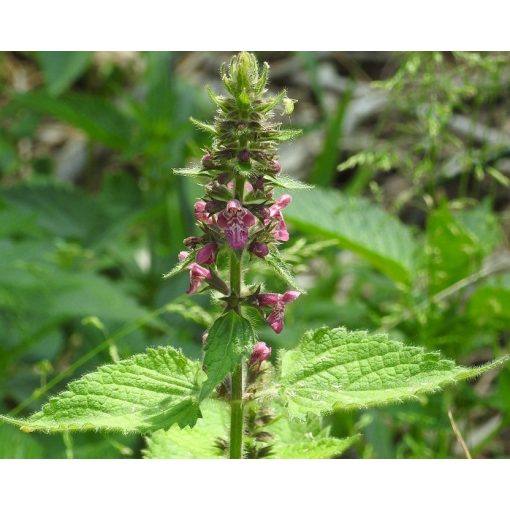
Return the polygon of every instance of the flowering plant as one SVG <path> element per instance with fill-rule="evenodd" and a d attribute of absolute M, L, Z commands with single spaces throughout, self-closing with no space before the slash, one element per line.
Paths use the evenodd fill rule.
<path fill-rule="evenodd" d="M 479 375 L 502 361 L 475 368 L 461 367 L 437 354 L 388 339 L 387 335 L 324 327 L 306 333 L 295 349 L 279 352 L 276 367 L 271 364 L 272 349 L 258 338 L 251 311 L 255 310 L 276 334 L 283 330 L 285 310 L 302 294 L 279 248 L 290 238 L 283 210 L 291 204 L 289 189 L 308 186 L 282 174 L 277 145 L 296 136 L 299 132 L 282 128 L 275 113 L 291 114 L 295 103 L 283 92 L 275 96 L 267 95 L 268 64 L 260 67 L 254 55 L 240 52 L 220 71 L 227 94 L 220 96 L 208 91 L 218 110 L 213 125 L 193 120 L 196 125 L 214 137 L 198 167 L 175 170 L 178 175 L 190 176 L 203 185 L 204 194 L 194 205 L 194 215 L 201 235 L 186 238 L 177 264 L 165 277 L 189 270 L 189 294 L 210 290 L 222 310 L 203 335 L 204 355 L 202 361 L 192 361 L 172 347 L 156 348 L 99 369 L 70 384 L 67 390 L 49 400 L 42 410 L 25 419 L 2 417 L 3 421 L 17 425 L 24 431 L 63 432 L 93 430 L 133 432 L 147 436 L 146 457 L 237 458 L 327 458 L 341 455 L 358 437 L 333 438 L 321 418 L 329 413 L 399 402 L 438 390 L 450 383 Z M 259 282 L 245 282 L 244 270 L 255 260 L 264 261 L 289 288 L 283 293 L 266 291 Z"/>

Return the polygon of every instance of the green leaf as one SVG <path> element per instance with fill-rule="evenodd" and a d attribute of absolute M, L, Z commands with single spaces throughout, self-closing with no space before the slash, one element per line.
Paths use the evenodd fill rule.
<path fill-rule="evenodd" d="M 510 329 L 510 274 L 507 273 L 495 278 L 483 285 L 477 288 L 470 297 L 467 309 L 468 314 L 474 322 L 480 326 L 488 326 L 503 331 Z"/>
<path fill-rule="evenodd" d="M 70 124 L 84 131 L 89 137 L 115 149 L 132 149 L 132 126 L 130 120 L 124 115 L 108 100 L 95 96 L 79 93 L 68 93 L 56 98 L 43 91 L 35 91 L 16 95 L 11 99 L 14 105 L 25 107 L 54 117 Z"/>
<path fill-rule="evenodd" d="M 201 130 L 214 136 L 218 135 L 214 126 L 198 120 L 190 116 L 190 120 L 194 126 Z"/>
<path fill-rule="evenodd" d="M 229 427 L 230 415 L 228 403 L 207 399 L 201 405 L 202 418 L 198 420 L 194 428 L 187 427 L 182 429 L 175 425 L 171 427 L 166 431 L 162 430 L 156 431 L 147 440 L 147 447 L 143 453 L 145 458 L 158 459 L 183 459 L 188 458 L 201 459 L 224 458 L 223 452 L 214 444 L 219 439 L 227 439 Z"/>
<path fill-rule="evenodd" d="M 483 255 L 482 246 L 473 233 L 462 226 L 445 207 L 434 211 L 427 218 L 427 237 L 426 244 L 427 268 L 429 276 L 429 285 L 432 293 L 436 293 L 475 272 L 480 268 Z"/>
<path fill-rule="evenodd" d="M 51 95 L 56 96 L 68 89 L 76 79 L 80 77 L 87 68 L 91 61 L 93 56 L 93 52 L 77 51 L 62 51 L 42 52 L 36 52 L 36 56 L 42 68 L 45 78 L 48 91 Z"/>
<path fill-rule="evenodd" d="M 195 257 L 195 252 L 193 251 L 188 254 L 188 255 L 184 260 L 180 261 L 167 273 L 163 275 L 163 278 L 170 278 L 174 276 L 181 271 L 188 265 L 194 261 Z"/>
<path fill-rule="evenodd" d="M 38 412 L 27 419 L 17 419 L 1 416 L 2 421 L 19 426 L 25 432 L 41 431 L 46 432 L 79 431 L 95 430 L 145 433 L 163 428 L 167 428 L 177 422 L 181 427 L 194 424 L 199 416 L 198 397 L 200 386 L 205 377 L 198 362 L 193 362 L 174 349 L 169 347 L 150 349 L 145 353 L 133 356 L 116 364 L 106 365 L 74 382 L 70 383 L 67 390 L 54 397 Z"/>
<path fill-rule="evenodd" d="M 280 129 L 275 137 L 275 139 L 282 142 L 284 141 L 288 141 L 298 137 L 302 134 L 302 130 L 300 129 Z"/>
<path fill-rule="evenodd" d="M 267 256 L 263 259 L 266 263 L 270 265 L 271 267 L 280 278 L 291 287 L 301 292 L 304 292 L 299 286 L 295 280 L 291 267 L 286 263 L 277 247 L 272 246 Z"/>
<path fill-rule="evenodd" d="M 340 439 L 329 436 L 329 427 L 324 427 L 321 418 L 308 416 L 306 421 L 290 420 L 281 414 L 276 420 L 267 426 L 266 430 L 273 435 L 272 450 L 271 457 L 281 459 L 325 459 L 339 456 L 357 440 L 360 436 L 353 436 Z"/>
<path fill-rule="evenodd" d="M 5 425 L 0 425 L 0 459 L 27 459 L 44 458 L 43 450 L 39 443 L 33 438 L 12 427 Z"/>
<path fill-rule="evenodd" d="M 314 186 L 302 182 L 287 175 L 280 174 L 276 176 L 268 175 L 264 176 L 266 180 L 272 183 L 276 186 L 286 189 L 312 189 Z"/>
<path fill-rule="evenodd" d="M 252 327 L 249 321 L 233 311 L 228 311 L 214 322 L 208 333 L 207 342 L 205 348 L 204 364 L 207 368 L 207 380 L 203 385 L 200 397 L 202 401 L 214 390 L 216 386 L 222 382 L 229 373 L 233 372 L 236 366 L 244 355 L 248 355 L 255 341 L 255 335 Z"/>
<path fill-rule="evenodd" d="M 309 175 L 309 179 L 312 183 L 324 186 L 330 185 L 336 176 L 337 167 L 337 163 L 339 155 L 339 143 L 342 137 L 343 126 L 347 111 L 352 95 L 353 84 L 350 83 L 345 93 L 339 98 L 337 107 L 334 113 L 328 120 L 321 153 L 316 160 L 313 168 Z"/>
<path fill-rule="evenodd" d="M 203 170 L 199 167 L 192 167 L 190 168 L 178 168 L 172 169 L 173 173 L 176 175 L 187 176 L 191 177 L 204 176 L 206 177 L 209 176 L 208 172 Z"/>
<path fill-rule="evenodd" d="M 409 228 L 385 211 L 362 197 L 349 197 L 337 191 L 317 188 L 309 191 L 296 191 L 293 195 L 293 202 L 285 211 L 284 216 L 293 225 L 308 233 L 330 239 L 336 239 L 345 248 L 352 250 L 394 280 L 409 284 L 414 276 L 417 245 Z"/>
<path fill-rule="evenodd" d="M 206 399 L 201 405 L 202 416 L 194 428 L 187 427 L 182 429 L 175 425 L 165 431 L 161 430 L 154 433 L 147 439 L 147 447 L 143 453 L 145 458 L 158 459 L 182 459 L 186 458 L 203 459 L 225 458 L 225 454 L 216 444 L 219 439 L 227 443 L 230 423 L 230 410 L 227 402 Z M 320 420 L 310 420 L 306 422 L 290 422 L 282 415 L 264 429 L 273 435 L 274 441 L 270 457 L 281 459 L 329 458 L 339 456 L 357 440 L 359 436 L 354 436 L 342 439 L 328 437 L 329 430 L 321 426 Z"/>
<path fill-rule="evenodd" d="M 379 406 L 414 398 L 422 394 L 438 391 L 443 387 L 460 380 L 474 377 L 504 362 L 507 358 L 476 368 L 457 367 L 454 362 L 443 358 L 436 352 L 426 352 L 423 348 L 413 347 L 391 340 L 384 334 L 369 334 L 363 331 L 350 332 L 343 328 L 330 329 L 325 327 L 306 333 L 296 349 L 286 352 L 281 356 L 280 367 L 281 372 L 280 387 L 281 395 L 292 417 L 303 418 L 309 413 L 320 415 L 339 409 L 345 410 Z"/>

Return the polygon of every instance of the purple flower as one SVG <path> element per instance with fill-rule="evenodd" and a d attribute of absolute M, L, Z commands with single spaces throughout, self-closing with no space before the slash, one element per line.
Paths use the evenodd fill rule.
<path fill-rule="evenodd" d="M 269 251 L 268 245 L 265 243 L 258 242 L 254 242 L 249 246 L 249 251 L 255 255 L 260 258 L 264 258 L 268 255 Z"/>
<path fill-rule="evenodd" d="M 205 154 L 202 158 L 201 162 L 203 167 L 207 169 L 211 169 L 214 168 L 214 164 L 213 159 L 211 154 Z"/>
<path fill-rule="evenodd" d="M 215 263 L 218 250 L 218 245 L 213 242 L 208 243 L 199 250 L 196 257 L 196 262 L 200 264 L 210 265 Z"/>
<path fill-rule="evenodd" d="M 258 295 L 257 300 L 260 307 L 272 307 L 272 310 L 270 314 L 266 316 L 266 321 L 271 328 L 278 334 L 281 332 L 284 326 L 284 311 L 287 304 L 296 300 L 300 296 L 300 292 L 296 291 L 288 291 L 283 294 L 271 293 L 263 293 Z"/>
<path fill-rule="evenodd" d="M 272 169 L 275 174 L 278 174 L 281 170 L 281 164 L 278 160 L 274 160 L 272 163 Z"/>
<path fill-rule="evenodd" d="M 233 250 L 243 249 L 247 243 L 249 227 L 253 226 L 256 222 L 256 218 L 248 209 L 244 208 L 238 200 L 234 199 L 228 202 L 226 208 L 218 214 L 217 223 L 219 227 L 223 230 L 229 245 Z"/>
<path fill-rule="evenodd" d="M 248 162 L 250 159 L 250 154 L 248 150 L 244 149 L 238 153 L 238 158 L 240 162 Z"/>
<path fill-rule="evenodd" d="M 194 215 L 197 221 L 201 221 L 207 224 L 212 224 L 213 220 L 207 211 L 207 203 L 203 200 L 199 200 L 195 203 L 194 210 Z"/>
<path fill-rule="evenodd" d="M 288 241 L 289 237 L 286 224 L 282 215 L 281 211 L 285 208 L 291 203 L 292 199 L 291 195 L 285 194 L 278 198 L 274 204 L 270 208 L 270 217 L 268 221 L 275 221 L 275 227 L 273 231 L 275 240 L 280 241 Z"/>
<path fill-rule="evenodd" d="M 254 347 L 250 358 L 249 363 L 250 367 L 260 366 L 261 363 L 266 360 L 271 356 L 272 349 L 267 346 L 265 342 L 257 342 Z"/>
<path fill-rule="evenodd" d="M 186 293 L 191 294 L 195 293 L 204 279 L 211 280 L 212 276 L 210 271 L 196 263 L 191 263 L 189 267 L 190 273 L 190 287 Z M 184 250 L 179 253 L 179 260 L 182 262 L 190 254 Z"/>

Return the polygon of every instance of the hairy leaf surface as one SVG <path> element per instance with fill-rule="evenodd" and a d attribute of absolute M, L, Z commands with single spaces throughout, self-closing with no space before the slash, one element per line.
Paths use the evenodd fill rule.
<path fill-rule="evenodd" d="M 217 446 L 218 440 L 224 443 L 228 443 L 230 413 L 228 403 L 209 399 L 202 403 L 201 407 L 202 415 L 194 428 L 187 427 L 181 430 L 176 424 L 166 431 L 161 430 L 154 433 L 147 439 L 147 447 L 144 452 L 145 458 L 162 459 L 181 459 L 188 458 L 201 459 L 224 458 L 227 454 Z M 319 419 L 312 419 L 305 422 L 290 422 L 283 416 L 268 426 L 265 430 L 273 435 L 272 448 L 269 457 L 283 459 L 302 459 L 309 458 L 313 459 L 332 458 L 340 455 L 357 440 L 358 436 L 339 439 L 328 436 L 329 429 L 321 427 Z"/>
<path fill-rule="evenodd" d="M 222 382 L 227 375 L 232 372 L 239 362 L 243 355 L 248 355 L 255 341 L 255 335 L 252 327 L 249 321 L 233 311 L 229 311 L 217 319 L 209 330 L 205 349 L 204 364 L 207 368 L 207 379 L 202 388 L 201 395 L 201 399 L 206 398 L 214 389 L 218 384 Z"/>
<path fill-rule="evenodd" d="M 198 362 L 193 362 L 177 351 L 169 347 L 150 349 L 145 353 L 133 356 L 116 364 L 106 365 L 74 382 L 70 383 L 67 390 L 54 397 L 37 413 L 25 420 L 2 417 L 4 421 L 20 426 L 26 432 L 38 431 L 49 432 L 100 430 L 144 433 L 168 427 L 176 422 L 180 426 L 193 425 L 200 414 L 198 403 L 198 394 L 201 382 L 206 378 Z"/>
<path fill-rule="evenodd" d="M 291 416 L 301 418 L 310 413 L 321 415 L 339 409 L 356 409 L 383 405 L 416 397 L 421 394 L 433 392 L 449 384 L 478 375 L 502 363 L 504 359 L 481 367 L 471 368 L 456 366 L 454 362 L 443 358 L 436 352 L 426 352 L 423 348 L 413 347 L 391 340 L 384 334 L 369 334 L 363 331 L 350 332 L 343 328 L 330 329 L 325 327 L 306 333 L 298 347 L 283 354 L 280 364 L 281 375 L 280 392 Z"/>

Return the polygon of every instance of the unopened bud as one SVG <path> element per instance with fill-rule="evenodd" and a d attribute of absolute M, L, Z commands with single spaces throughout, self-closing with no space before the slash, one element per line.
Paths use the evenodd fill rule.
<path fill-rule="evenodd" d="M 250 358 L 249 363 L 250 367 L 259 366 L 264 361 L 268 359 L 271 355 L 272 349 L 267 346 L 265 342 L 257 342 L 254 347 Z"/>
<path fill-rule="evenodd" d="M 201 163 L 204 168 L 209 169 L 214 168 L 214 164 L 212 155 L 210 154 L 205 154 L 202 158 Z"/>
<path fill-rule="evenodd" d="M 269 251 L 268 245 L 265 243 L 258 242 L 254 242 L 249 246 L 249 251 L 255 255 L 260 258 L 264 258 L 268 255 Z"/>
<path fill-rule="evenodd" d="M 248 150 L 244 149 L 238 153 L 238 160 L 241 162 L 245 163 L 249 162 L 250 158 L 250 153 Z"/>
<path fill-rule="evenodd" d="M 276 174 L 280 173 L 281 169 L 282 169 L 281 164 L 278 160 L 274 160 L 272 163 L 272 169 L 275 174 Z"/>

